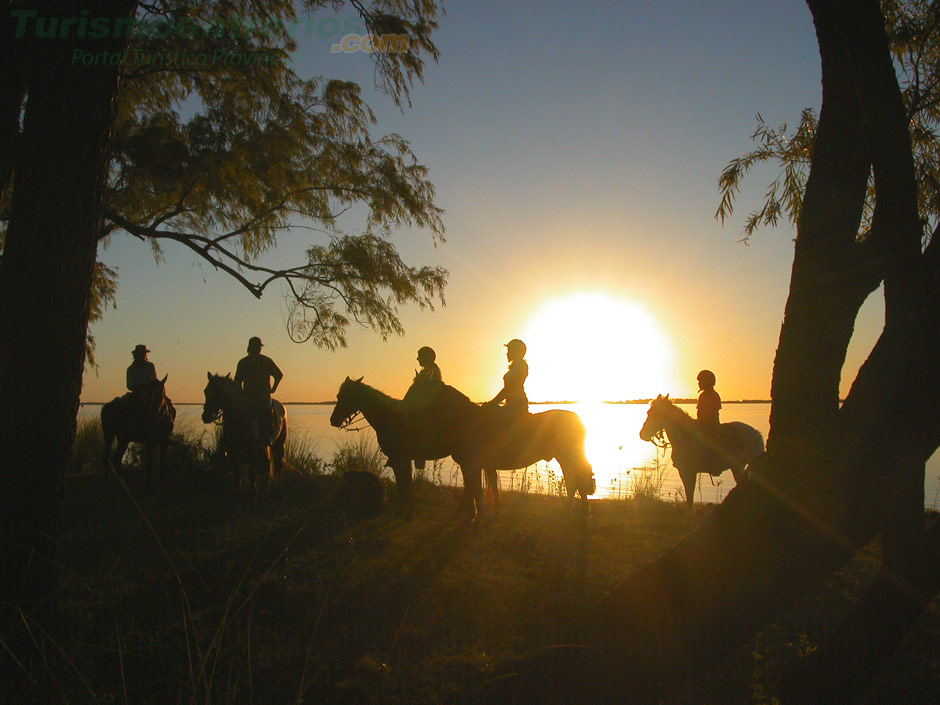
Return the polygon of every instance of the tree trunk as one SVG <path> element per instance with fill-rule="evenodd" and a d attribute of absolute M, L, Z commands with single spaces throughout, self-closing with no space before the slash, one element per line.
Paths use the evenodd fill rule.
<path fill-rule="evenodd" d="M 7 234 L 0 272 L 0 466 L 5 476 L 0 501 L 0 527 L 4 569 L 0 574 L 3 637 L 16 648 L 30 643 L 17 629 L 37 618 L 51 596 L 58 515 L 74 432 L 81 385 L 90 290 L 101 218 L 101 198 L 109 157 L 109 141 L 121 62 L 87 66 L 75 60 L 75 51 L 121 55 L 127 39 L 123 37 L 97 40 L 71 37 L 43 39 L 42 51 L 30 66 L 27 79 L 28 93 Z M 137 3 L 127 0 L 119 2 L 70 2 L 37 4 L 43 17 L 77 17 L 82 9 L 91 9 L 91 16 L 132 16 Z M 25 688 L 22 669 L 14 668 L 4 652 L 4 672 Z M 37 653 L 17 653 L 18 660 L 28 669 L 39 661 Z M 38 697 L 34 688 L 6 695 L 17 702 Z"/>

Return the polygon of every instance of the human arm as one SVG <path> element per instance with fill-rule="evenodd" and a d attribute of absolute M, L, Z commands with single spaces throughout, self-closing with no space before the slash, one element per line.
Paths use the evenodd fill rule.
<path fill-rule="evenodd" d="M 271 366 L 270 375 L 273 379 L 273 383 L 271 387 L 271 393 L 274 393 L 283 377 L 283 373 L 281 371 L 273 361 L 271 361 L 270 368 Z"/>

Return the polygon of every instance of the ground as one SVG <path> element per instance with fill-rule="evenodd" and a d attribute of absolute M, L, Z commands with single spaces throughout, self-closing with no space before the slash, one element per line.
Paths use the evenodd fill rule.
<path fill-rule="evenodd" d="M 456 489 L 424 483 L 416 485 L 416 517 L 399 521 L 390 509 L 379 519 L 353 526 L 329 509 L 337 478 L 288 473 L 281 487 L 256 498 L 228 491 L 209 471 L 195 472 L 163 488 L 148 491 L 131 470 L 126 488 L 87 474 L 69 477 L 61 535 L 62 588 L 57 601 L 59 616 L 51 634 L 50 677 L 63 702 L 150 703 L 472 703 L 474 690 L 500 662 L 545 645 L 575 641 L 585 615 L 594 613 L 605 592 L 689 531 L 711 508 L 699 507 L 694 517 L 673 503 L 633 500 L 592 501 L 589 520 L 568 513 L 562 498 L 506 493 L 501 513 L 479 525 L 455 519 Z M 874 544 L 813 596 L 730 657 L 712 660 L 705 677 L 685 690 L 663 696 L 670 703 L 773 703 L 779 674 L 822 639 L 877 569 L 879 548 Z M 933 702 L 940 691 L 940 606 L 935 602 L 878 685 L 871 702 Z"/>

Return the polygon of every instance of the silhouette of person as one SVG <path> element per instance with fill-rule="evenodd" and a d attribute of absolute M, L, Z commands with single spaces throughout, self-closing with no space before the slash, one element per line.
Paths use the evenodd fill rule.
<path fill-rule="evenodd" d="M 417 373 L 411 386 L 405 396 L 405 401 L 415 407 L 426 407 L 432 404 L 439 396 L 443 387 L 442 375 L 439 367 L 436 363 L 436 353 L 430 346 L 423 346 L 417 352 L 417 360 L 421 368 Z M 425 468 L 425 458 L 419 457 L 414 459 L 415 466 L 418 470 Z"/>
<path fill-rule="evenodd" d="M 157 381 L 157 376 L 154 364 L 148 360 L 149 349 L 143 344 L 137 344 L 132 352 L 133 361 L 126 371 L 126 386 L 133 396 L 144 388 L 152 381 Z"/>
<path fill-rule="evenodd" d="M 284 375 L 271 358 L 261 354 L 262 343 L 260 337 L 254 336 L 249 339 L 247 349 L 248 354 L 238 362 L 234 379 L 243 391 L 247 399 L 251 421 L 252 439 L 256 444 L 270 433 L 271 419 L 271 397 Z"/>
<path fill-rule="evenodd" d="M 696 409 L 696 419 L 705 434 L 717 442 L 720 442 L 720 431 L 721 427 L 719 415 L 722 404 L 720 396 L 715 389 L 716 377 L 711 370 L 702 370 L 697 377 L 700 394 L 698 398 Z"/>
<path fill-rule="evenodd" d="M 528 409 L 528 400 L 524 388 L 524 384 L 528 374 L 528 365 L 524 358 L 527 349 L 523 341 L 514 338 L 506 344 L 506 356 L 510 366 L 503 377 L 504 386 L 496 396 L 486 404 L 490 407 L 503 403 L 503 408 L 508 412 L 514 414 L 525 414 Z"/>
<path fill-rule="evenodd" d="M 421 366 L 421 370 L 417 374 L 415 379 L 416 383 L 420 379 L 428 381 L 433 381 L 442 382 L 442 377 L 440 369 L 436 362 L 436 354 L 434 350 L 427 346 L 423 346 L 417 352 L 417 360 Z"/>

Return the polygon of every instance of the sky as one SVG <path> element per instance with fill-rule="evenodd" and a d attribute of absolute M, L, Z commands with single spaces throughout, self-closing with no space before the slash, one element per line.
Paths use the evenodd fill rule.
<path fill-rule="evenodd" d="M 506 367 L 504 342 L 519 337 L 528 343 L 529 400 L 649 398 L 659 393 L 694 398 L 698 370 L 713 369 L 723 399 L 767 399 L 792 262 L 794 230 L 786 226 L 759 231 L 746 246 L 741 240 L 744 215 L 761 197 L 775 170 L 760 169 L 747 181 L 733 219 L 723 225 L 713 218 L 719 202 L 717 179 L 727 162 L 750 148 L 757 112 L 771 125 L 796 124 L 803 107 L 820 107 L 820 69 L 811 16 L 803 2 L 557 1 L 449 1 L 434 39 L 442 56 L 428 66 L 404 113 L 374 87 L 369 54 L 329 52 L 339 36 L 321 15 L 299 37 L 294 69 L 303 77 L 318 75 L 359 81 L 378 119 L 374 134 L 399 133 L 427 168 L 444 214 L 446 242 L 434 246 L 429 232 L 403 229 L 393 239 L 407 263 L 444 266 L 450 273 L 445 305 L 432 312 L 406 306 L 399 311 L 406 335 L 385 340 L 370 330 L 350 329 L 348 348 L 333 352 L 291 342 L 285 330 L 285 305 L 277 289 L 258 299 L 172 242 L 158 265 L 144 242 L 119 236 L 98 256 L 119 271 L 118 306 L 92 327 L 99 369 L 85 371 L 82 402 L 102 402 L 122 393 L 131 348 L 143 342 L 174 401 L 200 402 L 207 372 L 233 372 L 250 336 L 257 335 L 285 374 L 277 395 L 284 402 L 331 400 L 345 376 L 359 377 L 394 396 L 403 396 L 414 374 L 418 347 L 433 346 L 445 380 L 481 402 L 498 393 Z M 880 331 L 884 310 L 876 293 L 862 309 L 843 376 L 843 394 Z M 299 262 L 312 234 L 301 229 L 282 239 L 272 262 Z"/>

